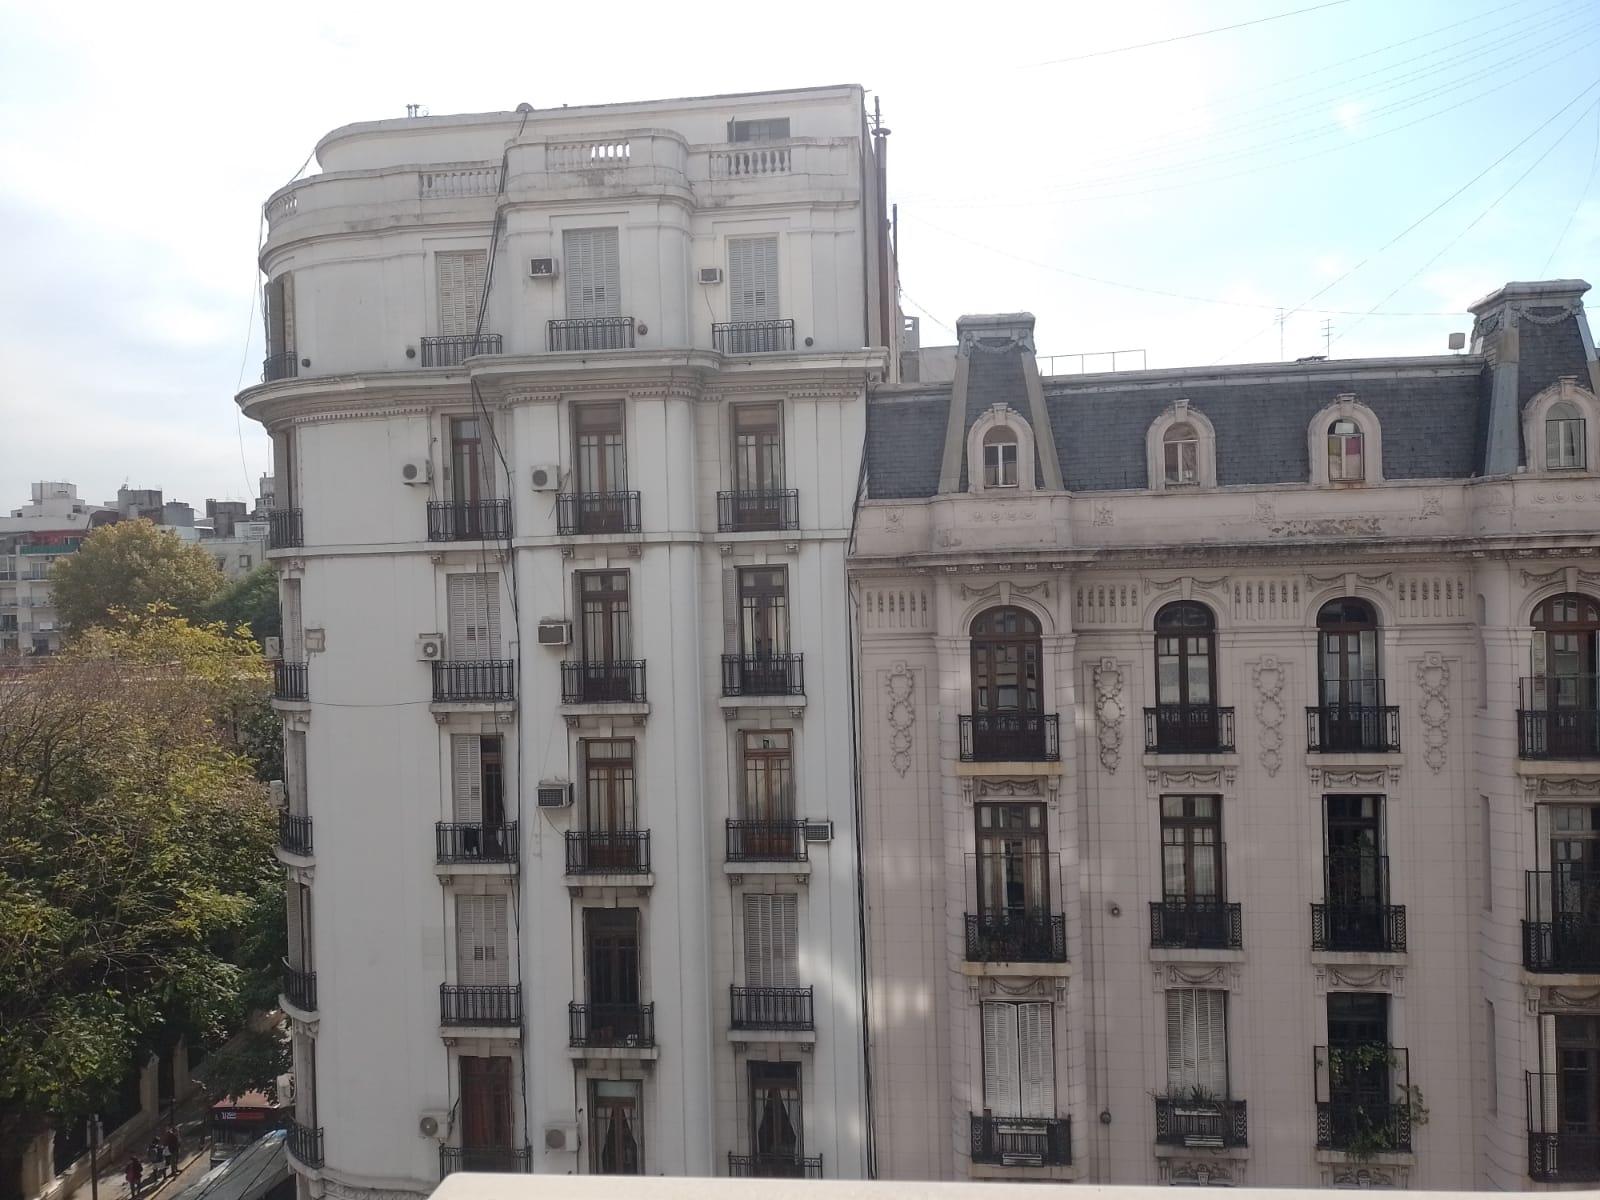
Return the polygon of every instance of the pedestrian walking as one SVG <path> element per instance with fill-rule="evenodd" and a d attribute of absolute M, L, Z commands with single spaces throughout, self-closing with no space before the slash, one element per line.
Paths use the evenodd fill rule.
<path fill-rule="evenodd" d="M 175 1178 L 178 1174 L 179 1162 L 181 1155 L 181 1138 L 174 1125 L 169 1125 L 162 1138 L 170 1175 Z"/>
<path fill-rule="evenodd" d="M 150 1180 L 153 1184 L 159 1182 L 163 1175 L 163 1163 L 164 1153 L 162 1143 L 158 1134 L 153 1133 L 147 1148 L 145 1161 L 149 1168 Z"/>
<path fill-rule="evenodd" d="M 139 1195 L 141 1187 L 143 1172 L 142 1165 L 137 1156 L 132 1156 L 129 1160 L 124 1173 L 128 1186 L 128 1195 L 131 1200 Z"/>

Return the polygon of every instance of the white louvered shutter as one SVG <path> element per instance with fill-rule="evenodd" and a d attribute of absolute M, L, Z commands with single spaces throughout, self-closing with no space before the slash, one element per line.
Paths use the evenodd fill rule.
<path fill-rule="evenodd" d="M 287 731 L 284 740 L 286 771 L 288 777 L 289 807 L 291 813 L 301 816 L 309 815 L 308 798 L 308 772 L 306 758 L 306 734 L 302 731 Z"/>
<path fill-rule="evenodd" d="M 772 897 L 767 895 L 746 895 L 743 899 L 744 974 L 746 987 L 772 987 L 769 981 L 770 961 L 768 953 L 771 941 Z"/>
<path fill-rule="evenodd" d="M 504 898 L 496 896 L 459 896 L 457 900 L 457 920 L 458 982 L 463 986 L 492 986 L 505 984 L 509 979 L 507 911 Z"/>
<path fill-rule="evenodd" d="M 452 661 L 484 661 L 498 658 L 500 651 L 499 596 L 498 573 L 493 572 L 451 574 L 447 579 L 447 613 L 449 629 L 449 656 Z"/>
<path fill-rule="evenodd" d="M 798 987 L 797 953 L 798 937 L 797 896 L 754 894 L 745 896 L 743 901 L 745 970 L 745 986 L 763 988 Z"/>
<path fill-rule="evenodd" d="M 792 895 L 774 896 L 773 916 L 772 979 L 771 987 L 793 988 L 798 986 L 797 954 L 798 946 L 798 898 Z"/>
<path fill-rule="evenodd" d="M 617 228 L 566 231 L 563 236 L 563 267 L 566 280 L 566 315 L 568 319 L 594 319 L 620 316 L 620 272 Z"/>
<path fill-rule="evenodd" d="M 981 1007 L 983 1028 L 984 1108 L 995 1116 L 1019 1116 L 1021 1105 L 1018 1056 L 1018 1032 L 1017 1005 L 1009 1003 L 983 1003 Z"/>
<path fill-rule="evenodd" d="M 280 291 L 278 299 L 280 303 L 280 310 L 278 318 L 282 331 L 281 353 L 291 353 L 296 351 L 296 340 L 293 274 L 286 272 L 279 277 Z"/>
<path fill-rule="evenodd" d="M 1226 1097 L 1228 1091 L 1227 1072 L 1226 992 L 1212 989 L 1181 989 L 1167 992 L 1168 1082 L 1169 1095 L 1176 1097 L 1197 1088 L 1216 1098 Z"/>
<path fill-rule="evenodd" d="M 285 889 L 287 927 L 289 932 L 287 949 L 289 966 L 295 970 L 303 969 L 306 957 L 305 948 L 302 944 L 302 919 L 301 906 L 302 888 L 291 882 Z"/>
<path fill-rule="evenodd" d="M 454 821 L 466 824 L 479 824 L 482 818 L 481 738 L 476 734 L 452 734 L 451 739 L 452 782 Z"/>
<path fill-rule="evenodd" d="M 1025 1117 L 1055 1117 L 1055 1108 L 1053 1026 L 1051 1004 L 1032 1002 L 1017 1005 L 1021 1115 Z"/>
<path fill-rule="evenodd" d="M 461 336 L 475 334 L 487 267 L 487 254 L 483 251 L 443 252 L 435 254 L 438 289 L 439 333 L 443 336 Z"/>
<path fill-rule="evenodd" d="M 730 320 L 736 322 L 770 321 L 779 319 L 778 286 L 778 240 L 774 237 L 729 239 Z"/>
<path fill-rule="evenodd" d="M 280 596 L 281 614 L 280 618 L 284 662 L 304 662 L 303 617 L 301 603 L 301 585 L 298 579 L 282 580 Z"/>

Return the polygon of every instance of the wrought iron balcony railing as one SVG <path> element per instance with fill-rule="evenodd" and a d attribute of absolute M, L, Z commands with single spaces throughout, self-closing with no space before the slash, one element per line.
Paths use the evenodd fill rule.
<path fill-rule="evenodd" d="M 464 823 L 436 822 L 436 862 L 440 864 L 513 863 L 518 860 L 518 822 L 511 821 L 498 823 Z"/>
<path fill-rule="evenodd" d="M 313 840 L 312 817 L 280 812 L 278 823 L 279 840 L 278 845 L 287 853 L 309 858 L 313 852 Z"/>
<path fill-rule="evenodd" d="M 521 990 L 519 985 L 456 985 L 440 984 L 441 1024 L 448 1026 L 521 1026 Z"/>
<path fill-rule="evenodd" d="M 499 355 L 502 351 L 502 338 L 500 334 L 487 333 L 475 335 L 453 335 L 421 338 L 421 366 L 425 368 L 450 367 L 460 366 L 467 358 L 479 355 Z"/>
<path fill-rule="evenodd" d="M 488 499 L 468 502 L 444 501 L 427 502 L 428 541 L 465 541 L 502 540 L 510 537 L 512 532 L 511 503 L 509 499 Z"/>
<path fill-rule="evenodd" d="M 1526 916 L 1522 923 L 1524 966 L 1530 971 L 1600 973 L 1600 876 L 1575 864 L 1554 869 L 1525 872 Z"/>
<path fill-rule="evenodd" d="M 802 696 L 805 692 L 802 653 L 773 653 L 769 654 L 723 654 L 722 659 L 722 687 L 724 696 Z"/>
<path fill-rule="evenodd" d="M 320 1127 L 313 1128 L 303 1125 L 291 1117 L 285 1121 L 287 1151 L 292 1158 L 310 1168 L 321 1168 L 324 1164 L 324 1130 Z"/>
<path fill-rule="evenodd" d="M 960 716 L 960 759 L 969 762 L 1016 762 L 1059 761 L 1058 716 L 1053 714 L 992 713 Z"/>
<path fill-rule="evenodd" d="M 813 1009 L 813 989 L 809 987 L 749 987 L 731 986 L 731 1025 L 735 1030 L 811 1030 L 815 1028 Z"/>
<path fill-rule="evenodd" d="M 798 491 L 794 489 L 742 489 L 717 492 L 718 532 L 778 531 L 799 529 Z"/>
<path fill-rule="evenodd" d="M 432 662 L 433 701 L 438 702 L 497 702 L 514 700 L 515 694 L 515 662 L 511 660 L 455 660 Z"/>
<path fill-rule="evenodd" d="M 1410 1084 L 1408 1050 L 1379 1043 L 1314 1047 L 1314 1098 L 1316 1102 L 1316 1145 L 1319 1150 L 1359 1151 L 1364 1153 L 1411 1152 L 1414 1097 Z"/>
<path fill-rule="evenodd" d="M 1348 704 L 1329 704 L 1306 708 L 1308 752 L 1320 753 L 1397 752 L 1400 747 L 1398 706 L 1379 706 Z"/>
<path fill-rule="evenodd" d="M 1383 1152 L 1411 1152 L 1411 1107 L 1402 1103 L 1383 1102 L 1331 1101 L 1317 1103 L 1317 1148 L 1324 1150 L 1349 1150 L 1354 1145 L 1376 1145 Z"/>
<path fill-rule="evenodd" d="M 823 1156 L 806 1157 L 800 1154 L 759 1153 L 742 1155 L 730 1152 L 728 1156 L 730 1177 L 819 1179 L 823 1178 Z"/>
<path fill-rule="evenodd" d="M 308 693 L 307 663 L 303 662 L 287 662 L 279 660 L 273 662 L 273 698 L 281 700 L 306 700 Z"/>
<path fill-rule="evenodd" d="M 1403 953 L 1407 945 L 1407 923 L 1405 905 L 1354 903 L 1312 904 L 1312 949 L 1318 951 Z"/>
<path fill-rule="evenodd" d="M 263 362 L 262 382 L 267 383 L 297 377 L 299 365 L 296 353 L 291 350 L 266 356 Z"/>
<path fill-rule="evenodd" d="M 737 355 L 792 351 L 794 347 L 794 320 L 768 320 L 714 323 L 712 327 L 714 348 L 723 354 Z"/>
<path fill-rule="evenodd" d="M 646 696 L 646 663 L 642 660 L 604 662 L 562 662 L 562 704 L 599 703 L 644 703 Z"/>
<path fill-rule="evenodd" d="M 612 534 L 633 534 L 641 531 L 641 506 L 640 491 L 622 491 L 562 493 L 557 498 L 558 533 L 563 536 Z"/>
<path fill-rule="evenodd" d="M 651 1047 L 655 1045 L 653 1004 L 588 1004 L 570 1003 L 569 1008 L 569 1044 L 573 1047 Z"/>
<path fill-rule="evenodd" d="M 1173 704 L 1144 709 L 1146 750 L 1152 753 L 1204 753 L 1231 752 L 1234 748 L 1234 708 L 1210 705 Z"/>
<path fill-rule="evenodd" d="M 1067 962 L 1064 915 L 1045 913 L 967 913 L 965 917 L 966 933 L 966 960 L 970 962 Z"/>
<path fill-rule="evenodd" d="M 1157 1096 L 1155 1100 L 1156 1142 L 1163 1145 L 1214 1148 L 1244 1147 L 1248 1145 L 1247 1109 L 1244 1101 L 1199 1099 L 1190 1102 L 1183 1099 Z"/>
<path fill-rule="evenodd" d="M 1528 1149 L 1528 1174 L 1534 1181 L 1548 1183 L 1600 1183 L 1600 1134 L 1589 1121 L 1564 1121 L 1563 1083 L 1570 1087 L 1582 1077 L 1574 1075 L 1572 1082 L 1564 1081 L 1561 1073 L 1527 1072 L 1525 1077 L 1527 1110 Z"/>
<path fill-rule="evenodd" d="M 651 870 L 650 831 L 568 831 L 565 835 L 565 870 L 568 875 L 593 874 L 645 874 Z"/>
<path fill-rule="evenodd" d="M 1072 1164 L 1070 1118 L 1034 1118 L 1006 1117 L 973 1113 L 971 1117 L 971 1158 L 974 1163 L 1007 1166 L 1063 1166 Z"/>
<path fill-rule="evenodd" d="M 801 862 L 808 860 L 808 846 L 804 836 L 806 822 L 797 820 L 765 821 L 727 820 L 726 824 L 726 857 L 728 862 Z"/>
<path fill-rule="evenodd" d="M 547 324 L 547 346 L 550 351 L 600 351 L 630 348 L 634 347 L 635 323 L 632 317 L 550 320 Z"/>
<path fill-rule="evenodd" d="M 1592 675 L 1546 675 L 1522 678 L 1519 686 L 1518 749 L 1520 758 L 1583 760 L 1600 759 L 1600 677 Z"/>
<path fill-rule="evenodd" d="M 317 975 L 315 971 L 298 969 L 285 962 L 282 977 L 282 991 L 284 998 L 297 1008 L 305 1012 L 315 1012 L 317 1008 Z"/>
<path fill-rule="evenodd" d="M 282 508 L 267 510 L 268 528 L 268 550 L 274 550 L 299 547 L 303 545 L 302 510 L 298 508 Z"/>
<path fill-rule="evenodd" d="M 456 1172 L 509 1173 L 531 1173 L 531 1147 L 470 1147 L 440 1146 L 440 1178 Z"/>
<path fill-rule="evenodd" d="M 1240 903 L 1201 899 L 1178 899 L 1150 903 L 1151 946 L 1155 948 L 1177 949 L 1192 948 L 1237 950 L 1242 948 L 1242 916 Z"/>

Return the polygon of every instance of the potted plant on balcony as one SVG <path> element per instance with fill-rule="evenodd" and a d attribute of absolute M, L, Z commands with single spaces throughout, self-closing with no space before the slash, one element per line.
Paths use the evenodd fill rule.
<path fill-rule="evenodd" d="M 1430 1117 L 1421 1088 L 1408 1082 L 1395 1089 L 1396 1097 L 1393 1101 L 1372 1104 L 1358 1099 L 1351 1104 L 1344 1145 L 1336 1147 L 1355 1161 L 1369 1161 L 1381 1154 L 1407 1150 L 1400 1140 L 1400 1130 L 1425 1125 Z M 1329 1049 L 1326 1063 L 1331 1079 L 1336 1081 L 1375 1075 L 1380 1071 L 1385 1075 L 1399 1065 L 1399 1058 L 1391 1047 L 1377 1043 Z"/>

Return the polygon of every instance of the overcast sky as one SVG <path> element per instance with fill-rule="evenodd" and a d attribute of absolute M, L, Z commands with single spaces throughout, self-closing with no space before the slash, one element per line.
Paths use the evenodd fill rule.
<path fill-rule="evenodd" d="M 408 102 L 445 114 L 859 81 L 881 98 L 890 136 L 890 192 L 899 203 L 904 310 L 922 318 L 924 343 L 947 342 L 961 312 L 1032 310 L 1043 355 L 1142 349 L 1151 367 L 1322 354 L 1329 319 L 1334 357 L 1445 352 L 1447 333 L 1469 329 L 1463 305 L 1507 280 L 1600 274 L 1600 6 L 1593 0 L 1196 0 L 971 4 L 422 4 L 386 1 L 29 4 L 0 0 L 0 507 L 23 502 L 30 479 L 70 479 L 94 502 L 127 481 L 200 506 L 207 496 L 246 498 L 268 464 L 265 437 L 237 419 L 232 395 L 258 375 L 262 350 L 255 261 L 261 200 L 292 176 L 321 134 L 348 121 L 403 116 Z"/>

